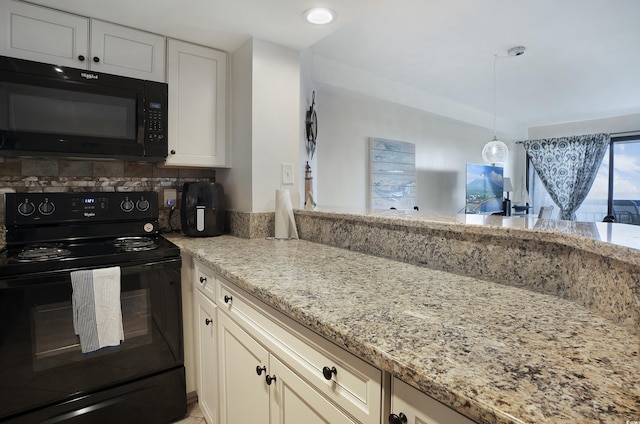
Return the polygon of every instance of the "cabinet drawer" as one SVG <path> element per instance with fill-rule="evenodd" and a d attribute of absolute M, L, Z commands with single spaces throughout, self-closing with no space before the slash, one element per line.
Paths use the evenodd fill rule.
<path fill-rule="evenodd" d="M 194 263 L 195 272 L 194 279 L 193 283 L 198 290 L 202 292 L 206 296 L 213 301 L 215 301 L 215 295 L 216 291 L 215 289 L 216 283 L 215 276 L 215 272 L 201 263 L 196 260 Z"/>
<path fill-rule="evenodd" d="M 382 387 L 382 371 L 341 348 L 263 303 L 225 280 L 217 276 L 217 289 L 216 302 L 221 310 L 225 312 L 310 385 L 362 423 L 380 423 Z M 324 376 L 323 369 L 327 374 L 328 379 Z"/>

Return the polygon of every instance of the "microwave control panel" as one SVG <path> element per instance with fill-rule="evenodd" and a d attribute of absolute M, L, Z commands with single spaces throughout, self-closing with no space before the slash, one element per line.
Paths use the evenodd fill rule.
<path fill-rule="evenodd" d="M 162 103 L 156 102 L 150 102 L 148 106 L 147 119 L 147 140 L 151 142 L 162 142 L 165 136 L 165 114 L 162 108 Z"/>

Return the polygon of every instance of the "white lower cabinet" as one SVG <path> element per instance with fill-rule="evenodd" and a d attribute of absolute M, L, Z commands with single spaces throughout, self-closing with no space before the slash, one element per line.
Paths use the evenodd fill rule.
<path fill-rule="evenodd" d="M 265 380 L 267 374 L 269 362 L 269 352 L 236 324 L 227 315 L 220 313 L 218 321 L 218 333 L 220 405 L 220 423 L 249 423 L 256 424 L 269 422 L 269 388 Z"/>
<path fill-rule="evenodd" d="M 338 408 L 312 387 L 309 383 L 299 376 L 274 356 L 271 356 L 269 365 L 270 376 L 276 380 L 272 380 L 270 422 L 281 424 L 296 424 L 300 423 L 311 424 L 353 424 L 359 422 Z"/>
<path fill-rule="evenodd" d="M 217 366 L 216 331 L 216 321 L 217 317 L 215 304 L 198 289 L 193 291 L 194 299 L 193 305 L 194 309 L 194 323 L 196 350 L 195 360 L 196 372 L 196 387 L 200 408 L 207 422 L 212 424 L 217 422 L 218 411 L 217 390 Z"/>
<path fill-rule="evenodd" d="M 229 317 L 221 313 L 218 320 L 219 348 L 220 422 L 228 424 L 236 423 L 269 424 L 301 423 L 310 424 L 318 423 L 353 424 L 358 422 L 339 409 L 307 382 L 259 343 Z"/>
<path fill-rule="evenodd" d="M 392 386 L 391 413 L 388 418 L 388 423 L 392 424 L 473 424 L 474 422 L 443 404 L 396 378 L 393 377 Z"/>

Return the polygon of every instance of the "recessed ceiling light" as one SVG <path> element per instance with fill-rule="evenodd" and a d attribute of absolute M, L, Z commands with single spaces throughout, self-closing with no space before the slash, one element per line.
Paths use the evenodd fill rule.
<path fill-rule="evenodd" d="M 326 8 L 321 7 L 317 7 L 308 10 L 304 12 L 304 16 L 307 21 L 313 24 L 319 25 L 323 25 L 328 24 L 335 20 L 336 14 L 333 10 Z"/>

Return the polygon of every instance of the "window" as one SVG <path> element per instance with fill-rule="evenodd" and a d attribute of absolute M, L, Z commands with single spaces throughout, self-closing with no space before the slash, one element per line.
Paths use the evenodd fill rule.
<path fill-rule="evenodd" d="M 587 197 L 581 206 L 576 212 L 576 220 L 581 221 L 602 221 L 606 215 L 611 215 L 615 218 L 615 222 L 640 225 L 640 135 L 633 136 L 612 136 L 609 151 L 604 158 L 592 187 Z M 533 209 L 529 212 L 537 216 L 540 207 L 554 204 L 532 166 L 528 162 L 528 178 Z M 552 218 L 558 218 L 558 208 L 554 207 Z"/>

